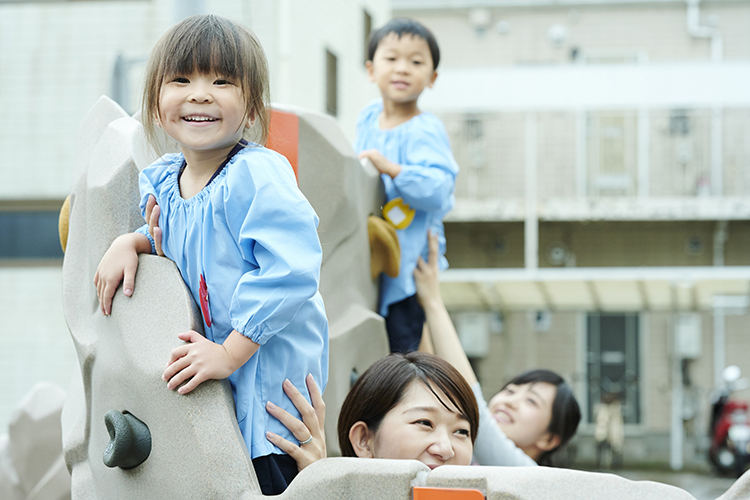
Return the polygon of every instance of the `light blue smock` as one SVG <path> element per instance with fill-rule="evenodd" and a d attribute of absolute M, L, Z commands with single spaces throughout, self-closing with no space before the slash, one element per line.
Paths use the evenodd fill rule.
<path fill-rule="evenodd" d="M 394 179 L 385 173 L 381 175 L 385 186 L 386 202 L 400 197 L 416 211 L 413 221 L 408 227 L 397 231 L 401 252 L 400 273 L 395 279 L 383 274 L 381 279 L 380 314 L 384 317 L 388 315 L 388 306 L 416 294 L 416 289 L 413 274 L 420 256 L 427 260 L 429 252 L 427 234 L 430 229 L 437 234 L 440 246 L 440 269 L 444 270 L 449 266 L 445 256 L 445 239 L 442 219 L 455 204 L 454 189 L 458 166 L 453 156 L 448 136 L 443 123 L 433 114 L 424 112 L 391 129 L 380 130 L 379 117 L 383 110 L 382 99 L 377 99 L 366 106 L 360 113 L 357 124 L 355 147 L 357 153 L 369 149 L 376 149 L 389 160 L 400 165 L 402 170 Z"/>
<path fill-rule="evenodd" d="M 204 313 L 205 336 L 210 340 L 221 344 L 234 329 L 261 345 L 257 352 L 229 378 L 235 402 L 238 423 L 252 458 L 282 452 L 265 438 L 265 431 L 271 431 L 293 442 L 297 442 L 289 430 L 265 410 L 265 403 L 269 400 L 296 416 L 298 412 L 283 391 L 282 382 L 287 378 L 305 395 L 305 376 L 311 372 L 322 393 L 326 385 L 328 372 L 328 325 L 322 298 L 318 290 L 322 253 L 317 231 L 318 216 L 297 186 L 292 167 L 282 155 L 260 146 L 249 146 L 238 152 L 212 181 L 191 199 L 183 199 L 179 191 L 178 174 L 184 159 L 183 154 L 167 154 L 140 173 L 141 210 L 144 215 L 148 195 L 154 194 L 161 209 L 159 224 L 163 231 L 162 246 L 165 255 L 176 263 L 197 304 L 201 306 L 200 291 L 201 274 L 205 277 L 211 320 L 210 327 Z M 149 233 L 146 225 L 137 232 Z"/>

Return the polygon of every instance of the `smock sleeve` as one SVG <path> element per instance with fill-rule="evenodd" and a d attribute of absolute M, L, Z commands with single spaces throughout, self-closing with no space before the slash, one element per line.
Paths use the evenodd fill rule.
<path fill-rule="evenodd" d="M 477 402 L 479 413 L 479 426 L 474 448 L 474 457 L 479 464 L 485 466 L 538 466 L 536 462 L 519 448 L 515 444 L 512 440 L 508 438 L 496 423 L 484 399 L 479 382 L 471 386 Z"/>
<path fill-rule="evenodd" d="M 139 207 L 142 215 L 145 220 L 146 212 L 146 206 L 149 196 L 153 195 L 157 201 L 162 212 L 159 223 L 162 228 L 164 220 L 164 209 L 168 210 L 165 196 L 168 191 L 170 182 L 176 182 L 176 176 L 170 174 L 170 168 L 179 156 L 175 154 L 169 154 L 164 156 L 142 171 L 139 175 L 139 180 L 140 202 Z M 151 245 L 152 250 L 151 254 L 156 254 L 155 243 L 151 235 L 148 230 L 148 222 L 134 232 L 141 234 L 147 237 Z"/>
<path fill-rule="evenodd" d="M 317 294 L 322 253 L 317 233 L 318 216 L 297 186 L 292 168 L 283 156 L 261 147 L 249 154 L 245 155 L 228 168 L 226 189 L 223 202 L 229 231 L 237 242 L 243 257 L 253 267 L 240 278 L 232 297 L 230 307 L 231 327 L 257 343 L 262 344 L 290 324 L 303 303 Z"/>
<path fill-rule="evenodd" d="M 412 135 L 404 155 L 406 161 L 401 165 L 402 170 L 393 180 L 395 188 L 407 203 L 413 208 L 426 211 L 446 211 L 452 208 L 455 183 L 455 178 L 458 172 L 458 167 L 453 156 L 447 134 L 442 124 L 436 117 L 429 115 L 424 118 L 425 125 Z"/>

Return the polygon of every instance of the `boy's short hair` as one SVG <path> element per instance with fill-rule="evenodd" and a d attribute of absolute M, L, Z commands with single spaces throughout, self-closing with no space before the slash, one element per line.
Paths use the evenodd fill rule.
<path fill-rule="evenodd" d="M 433 70 L 437 69 L 440 58 L 440 51 L 436 39 L 430 30 L 420 23 L 412 19 L 406 18 L 394 18 L 382 27 L 372 32 L 369 38 L 368 45 L 368 61 L 372 61 L 378 46 L 382 39 L 391 33 L 395 33 L 400 38 L 405 34 L 409 34 L 423 39 L 428 45 L 431 55 L 433 63 Z"/>

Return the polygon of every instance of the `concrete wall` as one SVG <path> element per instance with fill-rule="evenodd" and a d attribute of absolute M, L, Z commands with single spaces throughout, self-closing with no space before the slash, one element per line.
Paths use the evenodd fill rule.
<path fill-rule="evenodd" d="M 571 61 L 571 49 L 576 48 L 585 56 L 600 62 L 617 62 L 636 59 L 641 51 L 649 61 L 697 60 L 710 58 L 710 44 L 708 40 L 689 37 L 686 30 L 686 5 L 683 1 L 666 4 L 592 5 L 537 7 L 489 7 L 490 23 L 484 34 L 478 37 L 469 21 L 469 9 L 462 8 L 438 10 L 424 9 L 401 9 L 399 0 L 394 0 L 395 14 L 414 17 L 425 23 L 442 42 L 441 53 L 446 66 L 489 66 L 515 64 L 563 64 Z M 724 59 L 739 60 L 750 58 L 750 35 L 746 28 L 750 23 L 750 10 L 741 2 L 703 2 L 700 7 L 703 21 L 709 16 L 716 16 L 724 39 Z M 547 31 L 554 23 L 567 26 L 569 37 L 557 47 L 547 40 Z M 501 34 L 493 27 L 499 22 L 507 22 L 508 34 Z"/>
<path fill-rule="evenodd" d="M 0 428 L 5 432 L 12 409 L 36 382 L 47 381 L 67 387 L 77 363 L 77 356 L 63 316 L 62 303 L 62 274 L 60 266 L 18 268 L 0 267 L 0 363 Z"/>
<path fill-rule="evenodd" d="M 635 266 L 711 266 L 713 262 L 713 236 L 717 223 L 710 221 L 683 221 L 669 222 L 661 221 L 639 222 L 593 221 L 589 222 L 541 222 L 539 231 L 540 267 L 557 267 L 546 256 L 553 246 L 563 243 L 574 256 L 569 265 L 580 267 Z M 524 245 L 523 234 L 523 224 L 519 222 L 487 222 L 465 223 L 452 222 L 446 224 L 447 246 L 447 256 L 452 268 L 523 267 Z M 728 225 L 728 235 L 724 255 L 726 265 L 750 265 L 750 224 L 746 221 L 731 221 Z M 688 243 L 695 240 L 701 245 L 688 247 Z"/>

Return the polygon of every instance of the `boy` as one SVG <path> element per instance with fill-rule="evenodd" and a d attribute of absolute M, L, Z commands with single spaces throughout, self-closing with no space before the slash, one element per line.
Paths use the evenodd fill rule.
<path fill-rule="evenodd" d="M 420 112 L 416 102 L 424 89 L 433 85 L 437 77 L 439 50 L 435 38 L 429 30 L 415 20 L 396 18 L 371 34 L 366 65 L 371 80 L 378 85 L 382 98 L 371 103 L 359 114 L 355 147 L 361 158 L 368 158 L 379 171 L 385 185 L 386 201 L 383 211 L 384 218 L 396 226 L 401 252 L 400 274 L 394 278 L 383 275 L 381 283 L 380 314 L 385 317 L 391 352 L 409 352 L 419 348 L 425 316 L 417 300 L 413 274 L 420 256 L 426 260 L 428 251 L 427 236 L 429 231 L 437 233 L 440 243 L 440 268 L 446 269 L 445 242 L 442 219 L 454 204 L 454 188 L 458 167 L 453 157 L 446 131 L 441 121 L 432 114 Z"/>

